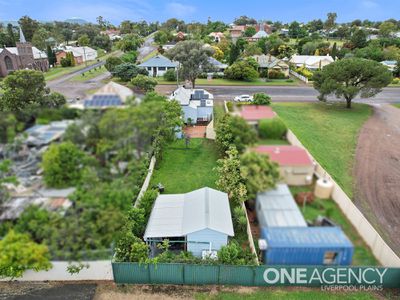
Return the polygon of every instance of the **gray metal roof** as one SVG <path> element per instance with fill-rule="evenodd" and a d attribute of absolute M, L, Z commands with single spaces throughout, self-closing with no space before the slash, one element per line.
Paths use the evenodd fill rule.
<path fill-rule="evenodd" d="M 155 202 L 145 231 L 144 238 L 146 240 L 150 238 L 173 237 L 179 237 L 208 228 L 209 229 L 232 236 L 234 235 L 228 196 L 225 193 L 206 187 L 184 194 L 169 194 L 159 195 Z"/>
<path fill-rule="evenodd" d="M 170 60 L 164 56 L 159 54 L 138 65 L 140 67 L 177 67 L 178 65 L 178 63 Z"/>
<path fill-rule="evenodd" d="M 307 227 L 307 224 L 294 199 L 287 185 L 285 184 L 278 184 L 276 189 L 260 193 L 257 196 L 257 216 L 261 227 Z"/>

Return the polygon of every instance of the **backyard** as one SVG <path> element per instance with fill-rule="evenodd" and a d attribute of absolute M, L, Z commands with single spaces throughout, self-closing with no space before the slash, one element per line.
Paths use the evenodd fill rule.
<path fill-rule="evenodd" d="M 352 174 L 353 165 L 358 133 L 361 127 L 371 114 L 372 110 L 368 105 L 360 104 L 354 104 L 352 109 L 346 109 L 342 103 L 329 104 L 323 103 L 274 103 L 273 108 L 314 157 L 327 171 L 351 198 L 353 195 L 353 186 L 354 182 Z"/>
<path fill-rule="evenodd" d="M 160 183 L 165 186 L 165 193 L 185 193 L 202 187 L 206 187 L 216 188 L 215 183 L 217 179 L 217 174 L 213 169 L 216 165 L 216 161 L 219 157 L 214 146 L 214 142 L 206 139 L 198 139 L 192 138 L 187 149 L 184 140 L 178 140 L 169 145 L 164 152 L 163 159 L 154 172 L 150 186 Z"/>

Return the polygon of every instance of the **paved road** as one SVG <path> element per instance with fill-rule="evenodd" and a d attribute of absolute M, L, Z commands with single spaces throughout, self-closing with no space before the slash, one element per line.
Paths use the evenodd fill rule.
<path fill-rule="evenodd" d="M 252 94 L 260 92 L 264 92 L 270 95 L 273 101 L 286 102 L 313 102 L 318 100 L 317 97 L 318 93 L 312 87 L 304 86 L 269 86 L 271 87 L 260 86 L 199 86 L 198 87 L 204 88 L 211 92 L 217 100 L 221 99 L 226 100 L 242 94 Z M 400 102 L 400 88 L 385 88 L 382 92 L 375 97 L 370 99 L 362 99 L 358 98 L 356 102 L 371 103 L 375 102 L 386 103 L 395 103 Z M 330 98 L 330 100 L 334 100 L 336 98 Z M 175 87 L 171 86 L 171 90 Z"/>
<path fill-rule="evenodd" d="M 140 61 L 145 57 L 152 52 L 157 49 L 156 47 L 152 45 L 154 41 L 154 38 L 152 34 L 151 36 L 147 37 L 144 43 L 141 48 L 138 49 L 138 61 Z"/>

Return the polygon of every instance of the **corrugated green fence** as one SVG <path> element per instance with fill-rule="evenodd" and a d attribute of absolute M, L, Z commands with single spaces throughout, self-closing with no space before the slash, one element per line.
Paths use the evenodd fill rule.
<path fill-rule="evenodd" d="M 216 265 L 172 264 L 161 263 L 156 265 L 152 264 L 148 265 L 135 263 L 124 263 L 112 262 L 114 281 L 119 284 L 157 284 L 216 285 L 266 286 L 278 286 L 280 285 L 307 286 L 345 285 L 364 286 L 400 287 L 400 269 L 392 268 L 358 267 L 335 267 L 267 266 L 238 266 Z"/>

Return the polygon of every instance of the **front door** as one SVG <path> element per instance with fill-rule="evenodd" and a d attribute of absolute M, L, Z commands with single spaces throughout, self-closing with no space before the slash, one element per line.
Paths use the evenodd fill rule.
<path fill-rule="evenodd" d="M 153 67 L 153 77 L 156 77 L 157 75 L 157 67 Z"/>

